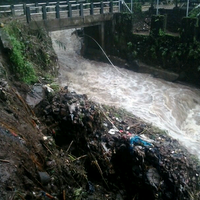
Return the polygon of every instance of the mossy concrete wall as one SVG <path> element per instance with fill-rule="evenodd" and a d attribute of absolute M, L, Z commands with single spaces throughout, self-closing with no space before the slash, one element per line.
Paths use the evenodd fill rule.
<path fill-rule="evenodd" d="M 117 13 L 114 16 L 113 20 L 105 23 L 105 50 L 108 55 L 112 55 L 126 60 L 131 67 L 134 64 L 136 60 L 139 60 L 146 64 L 162 69 L 168 70 L 180 74 L 180 80 L 187 81 L 197 84 L 199 84 L 200 74 L 200 40 L 199 42 L 200 34 L 200 24 L 196 18 L 183 18 L 181 22 L 180 30 L 180 34 L 169 34 L 165 32 L 166 22 L 166 16 L 153 16 L 151 23 L 151 30 L 149 35 L 139 34 L 133 34 L 132 29 L 134 21 L 134 15 L 126 13 L 124 14 Z"/>
<path fill-rule="evenodd" d="M 193 42 L 194 39 L 197 38 L 197 32 L 199 27 L 198 26 L 198 19 L 196 18 L 185 17 L 183 18 L 182 19 L 180 33 L 180 37 L 181 37 L 183 41 L 192 42 Z"/>
<path fill-rule="evenodd" d="M 157 16 L 153 16 L 151 20 L 151 29 L 149 35 L 135 34 L 132 33 L 133 16 L 129 14 L 116 14 L 114 20 L 115 18 L 115 27 L 113 36 L 112 41 L 112 48 L 107 49 L 107 52 L 112 53 L 117 56 L 127 60 L 131 66 L 136 61 L 134 60 L 139 60 L 145 63 L 161 69 L 169 70 L 176 73 L 180 74 L 180 80 L 187 81 L 197 84 L 199 84 L 200 74 L 200 44 L 199 40 L 200 36 L 200 27 L 197 18 L 183 18 L 181 22 L 180 30 L 180 34 L 167 34 L 166 29 L 167 19 L 165 15 Z"/>

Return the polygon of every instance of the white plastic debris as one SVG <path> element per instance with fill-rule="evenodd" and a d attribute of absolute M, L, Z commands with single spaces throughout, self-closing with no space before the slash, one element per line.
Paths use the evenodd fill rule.
<path fill-rule="evenodd" d="M 53 93 L 55 91 L 49 86 L 51 85 L 47 84 L 43 86 L 47 91 L 49 93 Z"/>
<path fill-rule="evenodd" d="M 108 132 L 108 133 L 113 135 L 114 134 L 119 131 L 116 129 L 110 129 Z"/>
<path fill-rule="evenodd" d="M 43 140 L 47 140 L 49 138 L 47 136 L 43 136 Z"/>
<path fill-rule="evenodd" d="M 103 124 L 106 128 L 108 125 L 107 123 L 103 123 Z"/>

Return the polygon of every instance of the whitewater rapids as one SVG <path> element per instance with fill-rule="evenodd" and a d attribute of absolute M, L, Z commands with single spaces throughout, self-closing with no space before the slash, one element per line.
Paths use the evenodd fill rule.
<path fill-rule="evenodd" d="M 179 140 L 180 143 L 187 148 L 189 152 L 196 155 L 200 160 L 200 90 L 198 89 L 183 85 L 165 81 L 157 78 L 155 78 L 148 74 L 142 74 L 120 68 L 115 69 L 112 65 L 104 63 L 93 61 L 83 58 L 80 54 L 81 44 L 81 40 L 76 34 L 72 34 L 74 30 L 70 29 L 70 30 L 51 32 L 50 35 L 53 43 L 53 47 L 58 57 L 59 67 L 59 72 L 58 83 L 63 87 L 68 86 L 70 91 L 75 91 L 82 94 L 87 94 L 88 98 L 99 103 L 123 108 L 145 121 L 151 123 L 156 126 L 167 131 L 168 135 L 175 139 Z M 64 45 L 66 49 L 63 48 Z"/>

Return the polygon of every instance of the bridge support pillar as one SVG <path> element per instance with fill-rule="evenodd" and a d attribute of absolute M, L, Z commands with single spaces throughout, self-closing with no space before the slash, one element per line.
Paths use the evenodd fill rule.
<path fill-rule="evenodd" d="M 105 35 L 104 28 L 105 30 L 104 23 L 105 22 L 101 23 L 100 28 L 100 34 L 101 46 L 104 50 L 105 48 Z"/>

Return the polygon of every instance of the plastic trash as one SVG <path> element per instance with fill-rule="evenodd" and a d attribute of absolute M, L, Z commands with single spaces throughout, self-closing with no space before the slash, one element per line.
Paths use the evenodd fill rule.
<path fill-rule="evenodd" d="M 88 181 L 87 187 L 87 191 L 89 194 L 93 194 L 95 191 L 95 189 L 91 181 Z"/>
<path fill-rule="evenodd" d="M 111 129 L 107 132 L 112 135 L 116 133 L 117 132 L 119 131 L 116 129 Z"/>
<path fill-rule="evenodd" d="M 159 187 L 160 181 L 160 176 L 158 172 L 155 168 L 151 168 L 147 171 L 146 175 L 148 180 L 150 184 L 156 188 L 157 188 L 158 185 Z"/>
<path fill-rule="evenodd" d="M 145 147 L 149 147 L 153 145 L 152 144 L 146 141 L 145 141 L 138 136 L 133 136 L 135 137 L 131 137 L 130 140 L 130 145 L 132 149 L 134 146 L 135 145 L 140 145 Z"/>

